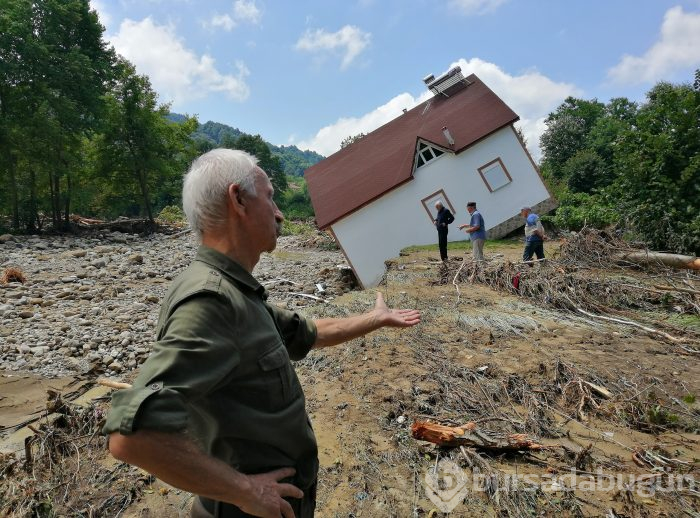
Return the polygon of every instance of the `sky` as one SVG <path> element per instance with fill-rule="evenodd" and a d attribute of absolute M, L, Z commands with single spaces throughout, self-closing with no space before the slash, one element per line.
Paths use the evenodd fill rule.
<path fill-rule="evenodd" d="M 148 75 L 161 103 L 170 103 L 173 112 L 196 115 L 201 123 L 212 120 L 264 138 L 275 145 L 295 145 L 327 156 L 338 150 L 344 137 L 370 132 L 432 96 L 421 80 L 430 73 L 438 76 L 458 64 L 465 75 L 475 73 L 520 116 L 520 124 L 534 158 L 540 159 L 539 137 L 546 128 L 543 120 L 568 96 L 607 102 L 616 96 L 643 102 L 647 91 L 658 81 L 692 82 L 694 70 L 700 67 L 700 0 L 294 0 L 90 0 L 105 28 L 105 39 L 142 74 Z"/>

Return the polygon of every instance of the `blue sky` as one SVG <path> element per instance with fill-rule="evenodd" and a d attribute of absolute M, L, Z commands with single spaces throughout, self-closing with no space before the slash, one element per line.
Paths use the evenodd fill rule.
<path fill-rule="evenodd" d="M 210 120 L 228 124 L 278 145 L 294 145 L 328 155 L 337 150 L 343 137 L 375 129 L 429 97 L 421 78 L 431 73 L 436 76 L 459 64 L 465 74 L 475 73 L 519 114 L 530 150 L 539 158 L 538 142 L 547 116 L 569 95 L 606 102 L 612 97 L 622 96 L 643 102 L 645 92 L 658 81 L 689 82 L 700 63 L 700 0 L 354 0 L 339 1 L 205 0 L 91 0 L 106 28 L 105 38 L 142 73 L 149 76 L 161 102 L 172 102 L 172 111 L 197 115 L 201 123 Z"/>

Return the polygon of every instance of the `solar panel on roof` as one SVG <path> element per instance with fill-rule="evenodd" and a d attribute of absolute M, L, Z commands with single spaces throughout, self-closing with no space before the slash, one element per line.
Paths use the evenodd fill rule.
<path fill-rule="evenodd" d="M 435 79 L 427 83 L 428 89 L 436 95 L 442 95 L 446 97 L 466 87 L 471 83 L 462 75 L 460 66 L 457 66 Z"/>

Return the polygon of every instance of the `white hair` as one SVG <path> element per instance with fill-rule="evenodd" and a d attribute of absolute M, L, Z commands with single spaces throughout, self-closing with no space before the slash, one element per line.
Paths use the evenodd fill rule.
<path fill-rule="evenodd" d="M 201 238 L 203 232 L 215 228 L 225 221 L 226 211 L 226 203 L 229 185 L 237 184 L 243 192 L 255 195 L 255 173 L 257 166 L 257 158 L 244 151 L 219 148 L 210 151 L 202 155 L 194 161 L 184 178 L 182 195 L 183 209 L 190 225 L 197 237 Z"/>

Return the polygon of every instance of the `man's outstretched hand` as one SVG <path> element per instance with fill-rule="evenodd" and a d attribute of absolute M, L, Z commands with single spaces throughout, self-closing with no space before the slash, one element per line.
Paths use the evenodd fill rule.
<path fill-rule="evenodd" d="M 385 303 L 382 292 L 377 292 L 376 301 L 374 311 L 378 322 L 381 326 L 400 327 L 409 327 L 420 323 L 420 313 L 418 310 L 404 309 L 390 309 Z"/>

